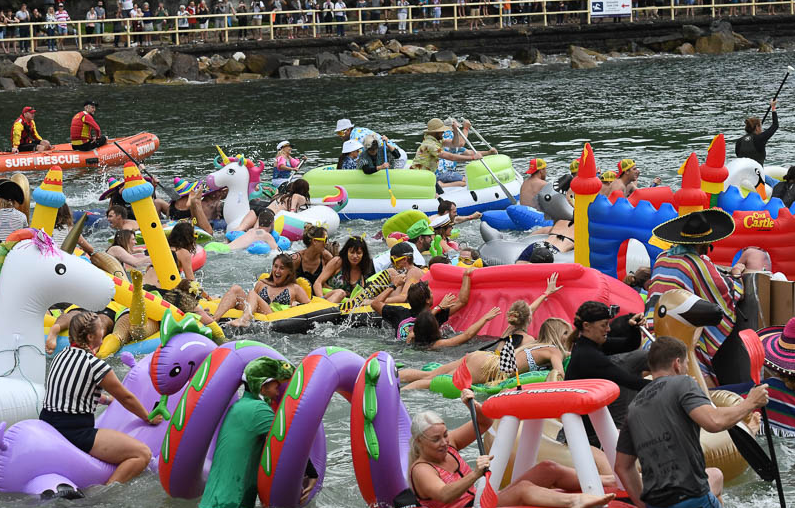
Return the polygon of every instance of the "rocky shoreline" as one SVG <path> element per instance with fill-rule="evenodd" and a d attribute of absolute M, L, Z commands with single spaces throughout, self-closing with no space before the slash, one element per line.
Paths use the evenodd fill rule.
<path fill-rule="evenodd" d="M 666 35 L 644 38 L 640 43 L 632 42 L 605 54 L 579 46 L 569 46 L 567 55 L 544 55 L 532 45 L 500 58 L 478 53 L 460 56 L 452 51 L 429 44 L 422 46 L 401 43 L 394 39 L 373 39 L 361 45 L 351 41 L 346 50 L 339 53 L 322 52 L 306 57 L 287 56 L 275 51 L 238 51 L 227 57 L 216 54 L 197 57 L 164 47 L 144 51 L 136 48 L 109 53 L 98 64 L 76 51 L 65 51 L 20 57 L 12 62 L 6 59 L 0 60 L 0 90 L 34 87 L 75 86 L 87 84 L 104 84 L 137 85 L 146 83 L 165 84 L 204 82 L 229 83 L 269 78 L 288 79 L 308 79 L 328 75 L 362 77 L 390 74 L 418 74 L 486 71 L 548 63 L 566 63 L 575 69 L 591 69 L 612 58 L 627 56 L 645 56 L 663 53 L 683 55 L 706 54 L 720 54 L 746 50 L 772 52 L 774 48 L 769 37 L 753 41 L 734 31 L 730 23 L 723 21 L 714 21 L 707 30 L 694 25 L 686 25 Z"/>

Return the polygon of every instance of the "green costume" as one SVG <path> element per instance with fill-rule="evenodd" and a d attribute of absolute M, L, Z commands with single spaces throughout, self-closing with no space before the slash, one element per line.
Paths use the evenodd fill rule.
<path fill-rule="evenodd" d="M 248 388 L 243 395 L 229 410 L 219 431 L 211 468 L 199 508 L 253 508 L 257 497 L 257 468 L 265 442 L 266 437 L 272 425 L 275 415 L 268 400 L 260 400 L 259 393 L 262 385 L 268 381 L 289 379 L 294 371 L 294 367 L 288 363 L 264 357 L 252 361 L 245 367 L 245 378 Z"/>

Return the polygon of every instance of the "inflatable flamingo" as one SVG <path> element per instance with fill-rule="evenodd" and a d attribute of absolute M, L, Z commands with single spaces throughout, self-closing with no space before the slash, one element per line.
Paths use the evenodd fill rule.
<path fill-rule="evenodd" d="M 67 301 L 88 309 L 101 310 L 114 296 L 114 284 L 106 274 L 86 261 L 64 252 L 55 246 L 50 236 L 40 230 L 25 230 L 10 236 L 19 240 L 0 244 L 0 321 L 3 325 L 0 334 L 0 372 L 8 373 L 0 379 L 0 420 L 12 424 L 28 418 L 37 418 L 44 394 L 45 360 L 42 341 L 42 320 L 49 307 L 57 303 Z"/>

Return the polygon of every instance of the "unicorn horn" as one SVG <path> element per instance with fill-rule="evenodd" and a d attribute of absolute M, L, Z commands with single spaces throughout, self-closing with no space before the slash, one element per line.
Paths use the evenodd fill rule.
<path fill-rule="evenodd" d="M 229 158 L 227 156 L 222 150 L 219 145 L 215 145 L 221 157 L 224 164 L 224 165 L 228 165 L 230 162 Z"/>
<path fill-rule="evenodd" d="M 76 246 L 81 235 L 89 213 L 85 213 L 74 225 L 67 235 L 62 244 L 61 250 L 70 254 L 73 254 Z"/>

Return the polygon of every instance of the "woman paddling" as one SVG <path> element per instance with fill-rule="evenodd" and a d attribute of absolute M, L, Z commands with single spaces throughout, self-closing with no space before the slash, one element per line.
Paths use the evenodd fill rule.
<path fill-rule="evenodd" d="M 478 456 L 474 472 L 458 452 L 476 439 L 475 427 L 471 421 L 449 432 L 442 418 L 432 410 L 417 414 L 412 420 L 409 460 L 409 481 L 421 505 L 428 508 L 459 508 L 473 505 L 475 498 L 474 484 L 488 469 L 493 456 L 484 455 Z M 549 461 L 542 461 L 527 471 L 518 479 L 497 493 L 499 506 L 523 505 L 582 508 L 603 506 L 615 498 L 615 493 L 602 496 L 564 493 L 554 489 L 574 491 L 581 489 L 575 469 Z M 480 433 L 488 430 L 494 422 L 482 413 L 481 405 L 474 401 Z M 464 389 L 460 399 L 466 404 L 467 400 L 474 399 L 474 392 Z M 610 483 L 610 479 L 603 477 L 603 481 Z"/>
<path fill-rule="evenodd" d="M 147 411 L 138 399 L 120 381 L 106 362 L 94 356 L 103 339 L 103 329 L 96 313 L 82 312 L 71 320 L 69 327 L 70 340 L 76 345 L 60 352 L 54 359 L 47 376 L 44 401 L 40 419 L 50 424 L 74 445 L 99 460 L 118 465 L 106 483 L 126 482 L 139 475 L 148 465 L 152 455 L 150 449 L 143 443 L 119 431 L 94 427 L 94 412 L 98 403 L 109 404 L 114 398 L 126 409 L 147 423 L 156 425 L 162 422 L 162 415 L 149 419 Z M 106 390 L 112 397 L 101 395 L 102 389 Z"/>
<path fill-rule="evenodd" d="M 757 117 L 750 117 L 745 120 L 745 128 L 746 134 L 737 140 L 735 146 L 735 153 L 738 158 L 744 157 L 752 159 L 764 166 L 766 155 L 765 147 L 768 141 L 777 130 L 779 125 L 776 109 L 777 100 L 771 100 L 772 122 L 771 126 L 763 132 L 761 120 Z"/>

